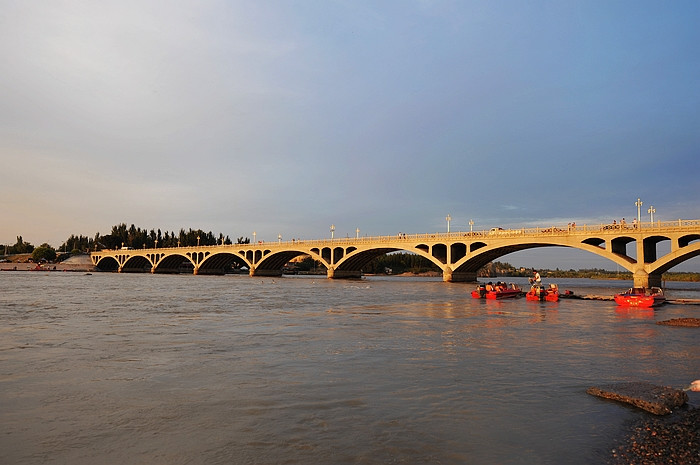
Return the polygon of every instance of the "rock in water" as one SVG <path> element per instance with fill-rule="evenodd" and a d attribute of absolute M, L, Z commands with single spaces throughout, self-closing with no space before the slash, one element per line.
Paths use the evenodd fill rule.
<path fill-rule="evenodd" d="M 630 404 L 657 415 L 664 415 L 672 413 L 673 410 L 687 403 L 688 397 L 684 391 L 676 389 L 670 387 L 660 386 L 645 382 L 628 382 L 601 386 L 597 387 L 590 387 L 587 391 L 589 394 Z"/>
<path fill-rule="evenodd" d="M 700 327 L 700 318 L 676 318 L 674 319 L 659 321 L 655 324 L 660 325 L 674 326 L 691 327 Z"/>

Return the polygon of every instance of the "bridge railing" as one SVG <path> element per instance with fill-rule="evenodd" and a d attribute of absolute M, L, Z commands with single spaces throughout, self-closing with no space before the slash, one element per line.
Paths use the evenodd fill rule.
<path fill-rule="evenodd" d="M 595 232 L 610 233 L 643 231 L 647 232 L 655 230 L 664 231 L 697 231 L 700 227 L 700 220 L 679 220 L 670 221 L 643 222 L 636 224 L 605 223 L 589 225 L 578 225 L 574 224 L 511 229 L 493 228 L 489 230 L 424 233 L 416 234 L 404 234 L 372 236 L 329 238 L 325 239 L 274 241 L 257 241 L 257 243 L 222 245 L 167 247 L 158 248 L 158 252 L 163 252 L 180 250 L 185 251 L 243 247 L 248 248 L 290 249 L 296 245 L 325 247 L 347 245 L 388 243 L 395 247 L 396 243 L 403 241 L 412 242 L 421 241 L 432 242 L 436 240 L 473 240 L 492 238 L 510 238 L 528 236 L 548 236 L 589 235 Z M 105 250 L 102 252 L 139 252 L 141 249 L 118 249 L 116 250 Z M 155 249 L 144 249 L 151 251 Z"/>
<path fill-rule="evenodd" d="M 403 234 L 380 236 L 368 236 L 351 238 L 347 237 L 343 238 L 308 240 L 298 241 L 306 245 L 316 244 L 328 246 L 329 242 L 340 244 L 376 243 L 387 242 L 395 243 L 402 240 L 411 241 L 432 241 L 440 239 L 456 239 L 505 238 L 528 236 L 583 235 L 589 235 L 594 232 L 628 232 L 658 230 L 693 230 L 697 231 L 700 227 L 700 220 L 676 220 L 670 221 L 641 222 L 635 225 L 630 223 L 624 224 L 603 223 L 590 225 L 563 225 L 540 227 L 509 229 L 494 228 L 490 230 L 445 232 L 410 234 Z M 288 241 L 286 245 L 293 243 Z"/>

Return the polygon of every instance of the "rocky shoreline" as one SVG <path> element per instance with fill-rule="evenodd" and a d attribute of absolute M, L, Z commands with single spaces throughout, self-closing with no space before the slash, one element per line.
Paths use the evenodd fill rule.
<path fill-rule="evenodd" d="M 590 387 L 586 393 L 599 397 L 631 405 L 655 415 L 645 417 L 631 423 L 623 439 L 612 448 L 607 462 L 611 465 L 633 464 L 637 465 L 662 464 L 693 464 L 700 465 L 700 409 L 688 405 L 689 399 L 688 391 L 700 391 L 700 380 L 692 382 L 685 390 L 656 385 L 646 382 L 626 382 Z"/>
<path fill-rule="evenodd" d="M 628 437 L 611 451 L 609 465 L 661 465 L 672 464 L 695 465 L 700 464 L 700 408 L 689 408 L 680 410 L 666 417 L 654 417 L 636 421 L 631 425 Z"/>

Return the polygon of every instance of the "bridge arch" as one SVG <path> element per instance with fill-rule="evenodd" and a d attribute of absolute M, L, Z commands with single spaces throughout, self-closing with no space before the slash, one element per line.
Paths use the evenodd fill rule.
<path fill-rule="evenodd" d="M 271 252 L 264 256 L 260 262 L 259 261 L 251 271 L 251 275 L 264 276 L 281 276 L 284 268 L 286 264 L 295 258 L 302 255 L 311 255 L 313 258 L 322 262 L 321 257 L 314 253 L 307 250 L 300 250 L 295 249 L 291 250 L 284 250 L 276 252 Z"/>
<path fill-rule="evenodd" d="M 211 253 L 205 257 L 196 257 L 201 259 L 201 261 L 194 265 L 196 274 L 216 274 L 220 275 L 224 274 L 231 264 L 235 263 L 242 267 L 250 269 L 250 265 L 245 258 L 238 254 L 231 252 L 214 252 L 216 253 Z"/>
<path fill-rule="evenodd" d="M 362 269 L 375 258 L 389 253 L 401 250 L 403 250 L 399 248 L 371 247 L 364 248 L 355 248 L 334 263 L 329 270 L 330 277 L 353 277 L 357 278 L 361 277 Z"/>
<path fill-rule="evenodd" d="M 432 248 L 422 243 L 414 245 L 407 243 L 399 247 L 375 247 L 371 246 L 361 247 L 354 247 L 337 262 L 333 264 L 329 272 L 329 277 L 360 277 L 364 267 L 377 257 L 394 252 L 403 251 L 416 254 L 425 258 L 434 264 L 442 270 L 444 274 L 451 276 L 452 272 L 450 266 L 446 262 L 446 246 L 443 244 L 438 244 L 437 250 L 434 245 Z"/>
<path fill-rule="evenodd" d="M 167 254 L 163 253 L 159 256 L 151 272 L 161 274 L 175 274 L 179 273 L 183 270 L 193 270 L 195 265 L 186 253 L 172 252 Z"/>
<path fill-rule="evenodd" d="M 118 271 L 120 265 L 116 258 L 116 257 L 111 256 L 97 257 L 93 256 L 93 262 L 97 269 L 101 271 Z"/>
<path fill-rule="evenodd" d="M 598 245 L 592 245 L 584 241 L 578 244 L 572 244 L 568 242 L 555 239 L 548 240 L 540 240 L 536 242 L 524 242 L 520 244 L 504 245 L 497 243 L 490 245 L 483 243 L 471 254 L 462 258 L 455 263 L 455 271 L 462 272 L 475 272 L 487 264 L 511 253 L 529 249 L 549 247 L 561 247 L 572 248 L 589 252 L 605 258 L 617 264 L 627 270 L 633 272 L 636 261 L 630 257 L 626 255 L 626 248 L 624 253 L 611 253 L 604 248 Z"/>
<path fill-rule="evenodd" d="M 139 255 L 134 255 L 128 257 L 123 263 L 120 267 L 120 272 L 128 273 L 131 272 L 138 272 L 151 271 L 153 267 L 153 263 L 149 259 L 147 256 Z"/>
<path fill-rule="evenodd" d="M 648 272 L 660 275 L 666 272 L 675 266 L 684 262 L 685 261 L 700 255 L 700 242 L 691 245 L 687 245 L 682 248 L 676 249 L 665 255 L 655 262 L 653 264 L 653 269 L 649 269 Z"/>

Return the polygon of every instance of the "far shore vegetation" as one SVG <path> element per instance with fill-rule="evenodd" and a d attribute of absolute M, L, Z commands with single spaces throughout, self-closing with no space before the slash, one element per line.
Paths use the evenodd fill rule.
<path fill-rule="evenodd" d="M 222 233 L 216 234 L 198 229 L 180 229 L 179 233 L 151 229 L 147 230 L 123 223 L 113 226 L 109 234 L 96 233 L 93 237 L 78 235 L 70 235 L 57 249 L 46 243 L 36 247 L 18 236 L 15 244 L 0 244 L 0 261 L 33 261 L 60 262 L 72 256 L 104 249 L 116 249 L 127 247 L 135 249 L 150 248 L 183 247 L 201 245 L 230 245 L 234 242 Z M 406 252 L 396 252 L 376 257 L 362 269 L 365 274 L 418 275 L 440 273 L 439 267 L 422 256 Z M 632 273 L 627 271 L 610 271 L 596 268 L 575 270 L 547 269 L 536 269 L 543 278 L 577 278 L 633 280 Z M 508 263 L 496 261 L 487 264 L 477 272 L 477 277 L 531 277 L 534 269 L 530 267 L 516 267 Z M 296 272 L 324 272 L 319 262 L 307 257 L 295 261 L 293 267 Z M 690 272 L 665 272 L 661 278 L 668 281 L 679 281 L 700 282 L 700 273 Z M 247 244 L 251 242 L 249 238 L 241 236 L 236 239 L 236 244 Z"/>

